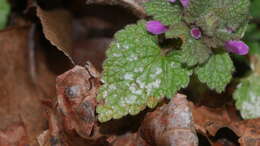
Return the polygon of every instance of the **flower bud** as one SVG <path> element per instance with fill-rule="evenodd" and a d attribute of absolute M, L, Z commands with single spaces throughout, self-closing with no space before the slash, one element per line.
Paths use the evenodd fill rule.
<path fill-rule="evenodd" d="M 225 43 L 225 48 L 230 52 L 240 55 L 244 55 L 248 54 L 249 50 L 249 47 L 243 42 L 241 41 L 231 40 Z"/>
<path fill-rule="evenodd" d="M 149 21 L 146 23 L 146 27 L 147 31 L 153 34 L 158 35 L 164 33 L 168 30 L 168 27 L 163 24 L 159 21 L 156 21 L 152 20 L 154 21 Z"/>
<path fill-rule="evenodd" d="M 180 0 L 180 2 L 184 8 L 187 8 L 189 4 L 190 0 Z"/>
<path fill-rule="evenodd" d="M 200 29 L 195 27 L 196 28 L 192 28 L 190 32 L 192 37 L 196 39 L 200 39 L 202 34 L 201 35 L 201 30 Z"/>

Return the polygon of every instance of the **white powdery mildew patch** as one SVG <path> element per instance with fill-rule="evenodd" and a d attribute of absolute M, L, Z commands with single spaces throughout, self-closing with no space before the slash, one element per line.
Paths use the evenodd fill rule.
<path fill-rule="evenodd" d="M 150 75 L 151 78 L 155 78 L 160 74 L 162 73 L 162 69 L 159 67 L 157 67 L 155 73 L 151 74 Z"/>
<path fill-rule="evenodd" d="M 124 79 L 127 80 L 133 80 L 134 78 L 133 74 L 127 73 L 124 75 Z"/>
<path fill-rule="evenodd" d="M 142 90 L 138 89 L 137 88 L 135 84 L 132 84 L 129 88 L 129 89 L 133 94 L 142 95 Z"/>
<path fill-rule="evenodd" d="M 145 84 L 142 80 L 141 82 L 141 78 L 140 80 L 139 78 L 135 81 L 139 84 L 140 88 L 144 89 L 142 88 L 145 88 Z"/>
<path fill-rule="evenodd" d="M 125 49 L 129 49 L 129 45 L 125 44 L 127 45 L 123 45 L 124 50 Z"/>
<path fill-rule="evenodd" d="M 127 104 L 131 104 L 135 103 L 136 99 L 137 101 L 137 96 L 133 95 L 129 95 L 131 96 L 126 97 L 125 101 Z"/>
<path fill-rule="evenodd" d="M 124 99 L 120 100 L 119 99 L 119 104 L 120 106 L 125 107 L 127 106 L 126 100 Z"/>
<path fill-rule="evenodd" d="M 104 91 L 103 95 L 103 99 L 104 98 L 108 96 L 108 91 Z"/>
<path fill-rule="evenodd" d="M 121 49 L 120 43 L 116 43 L 116 47 L 119 49 Z"/>
<path fill-rule="evenodd" d="M 113 91 L 111 90 L 116 90 L 117 89 L 115 85 L 110 85 L 108 90 Z"/>
<path fill-rule="evenodd" d="M 137 67 L 139 68 L 135 68 L 134 71 L 134 72 L 139 73 L 139 72 L 143 72 L 145 70 L 141 67 Z"/>
<path fill-rule="evenodd" d="M 129 61 L 136 61 L 138 58 L 136 55 L 132 54 L 126 59 Z"/>
<path fill-rule="evenodd" d="M 113 57 L 121 57 L 123 55 L 116 53 L 112 54 Z"/>
<path fill-rule="evenodd" d="M 242 101 L 242 106 L 241 113 L 243 117 L 250 118 L 260 117 L 260 97 L 259 95 L 255 95 L 255 93 L 250 92 L 249 94 L 250 98 L 248 102 L 244 101 L 243 103 Z"/>
<path fill-rule="evenodd" d="M 145 88 L 146 88 L 148 95 L 150 95 L 152 90 L 156 88 L 159 88 L 161 83 L 161 80 L 160 79 L 156 79 L 155 81 L 148 84 L 147 84 Z"/>

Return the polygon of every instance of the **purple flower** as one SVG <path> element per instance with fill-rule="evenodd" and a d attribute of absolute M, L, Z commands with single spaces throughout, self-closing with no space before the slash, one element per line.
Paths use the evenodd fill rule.
<path fill-rule="evenodd" d="M 177 1 L 175 0 L 168 0 L 168 1 L 173 3 Z"/>
<path fill-rule="evenodd" d="M 201 33 L 200 29 L 195 27 L 196 28 L 192 28 L 190 32 L 192 37 L 196 39 L 200 39 L 202 34 Z"/>
<path fill-rule="evenodd" d="M 147 31 L 153 34 L 158 35 L 164 33 L 168 30 L 168 27 L 163 24 L 159 21 L 156 21 L 152 20 L 154 21 L 149 21 L 146 23 L 146 27 Z"/>
<path fill-rule="evenodd" d="M 189 4 L 190 0 L 180 0 L 180 2 L 184 8 L 187 8 Z"/>
<path fill-rule="evenodd" d="M 231 40 L 225 43 L 225 48 L 230 52 L 240 55 L 246 55 L 249 51 L 249 47 L 243 42 L 241 41 Z"/>

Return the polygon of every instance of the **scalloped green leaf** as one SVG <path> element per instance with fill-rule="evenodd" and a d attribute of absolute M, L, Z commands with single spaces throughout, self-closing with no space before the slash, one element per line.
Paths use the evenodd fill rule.
<path fill-rule="evenodd" d="M 11 7 L 10 9 L 10 4 L 6 1 L 8 0 L 0 0 L 0 30 L 4 28 L 6 25 L 10 11 Z"/>
<path fill-rule="evenodd" d="M 170 27 L 170 30 L 165 34 L 166 38 L 180 38 L 182 41 L 182 45 L 179 52 L 180 56 L 179 56 L 182 63 L 184 63 L 189 66 L 192 66 L 206 62 L 209 57 L 211 53 L 211 51 L 201 40 L 197 40 L 193 38 L 190 34 L 190 29 L 183 23 L 178 23 L 180 24 L 176 24 Z"/>
<path fill-rule="evenodd" d="M 99 121 L 104 122 L 113 118 L 118 119 L 128 114 L 134 115 L 137 114 L 148 106 L 148 107 L 152 108 L 157 105 L 160 99 L 164 97 L 172 98 L 178 90 L 187 86 L 189 82 L 189 78 L 191 71 L 182 67 L 174 53 L 170 53 L 169 55 L 162 55 L 161 51 L 157 43 L 157 36 L 150 35 L 146 30 L 144 20 L 135 25 L 130 25 L 115 34 L 115 41 L 112 42 L 107 52 L 107 58 L 105 61 L 103 66 L 104 70 L 102 79 L 104 83 L 100 89 L 97 99 L 105 104 L 97 106 L 97 110 Z"/>
<path fill-rule="evenodd" d="M 160 21 L 164 24 L 166 25 L 170 25 L 178 23 L 181 21 L 181 15 L 182 17 L 181 10 L 181 6 L 176 3 L 171 3 L 165 0 L 152 0 L 150 1 L 145 3 L 145 10 L 148 15 L 153 16 L 154 19 Z"/>
<path fill-rule="evenodd" d="M 204 34 L 208 36 L 204 41 L 211 47 L 222 47 L 225 41 L 235 39 L 241 39 L 246 30 L 247 25 L 249 20 L 249 10 L 250 0 L 191 0 L 189 7 L 185 9 L 184 16 L 185 21 L 190 24 L 194 24 L 202 29 Z"/>
<path fill-rule="evenodd" d="M 237 87 L 233 95 L 233 97 L 236 102 L 236 107 L 240 110 L 241 116 L 245 119 L 259 118 L 260 116 L 260 76 L 255 74 L 253 74 L 247 78 L 243 79 L 239 85 Z"/>
<path fill-rule="evenodd" d="M 196 75 L 197 73 L 198 78 L 202 83 L 206 83 L 210 89 L 213 89 L 220 93 L 224 91 L 226 86 L 231 80 L 233 71 L 234 71 L 234 66 L 232 61 L 228 53 L 223 53 L 221 54 L 217 54 L 212 56 L 207 63 L 202 66 L 197 68 L 195 71 Z"/>
<path fill-rule="evenodd" d="M 211 50 L 204 44 L 200 41 L 196 40 L 192 38 L 189 38 L 182 46 L 182 57 L 184 62 L 189 66 L 193 66 L 198 64 L 202 64 L 207 61 L 207 60 L 210 56 Z"/>

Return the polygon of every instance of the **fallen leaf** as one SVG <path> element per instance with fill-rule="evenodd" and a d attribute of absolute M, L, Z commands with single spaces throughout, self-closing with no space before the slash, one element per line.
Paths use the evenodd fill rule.
<path fill-rule="evenodd" d="M 66 10 L 65 9 L 61 9 L 49 10 L 49 11 L 41 9 L 40 7 L 37 7 L 37 16 L 40 18 L 44 33 L 46 38 L 55 46 L 61 51 L 68 57 L 69 57 L 72 62 L 73 62 L 72 57 L 71 59 L 72 47 L 72 40 L 73 42 L 72 35 L 72 17 L 70 13 Z"/>
<path fill-rule="evenodd" d="M 37 85 L 35 85 L 29 71 L 30 66 L 28 56 L 30 50 L 27 43 L 30 27 L 28 26 L 26 27 L 16 27 L 4 30 L 0 32 L 0 46 L 1 50 L 0 57 L 1 64 L 0 69 L 1 82 L 0 83 L 0 105 L 1 103 L 0 112 L 0 120 L 1 122 L 0 129 L 4 129 L 10 125 L 14 123 L 24 123 L 24 126 L 28 134 L 28 139 L 30 144 L 32 145 L 36 143 L 35 136 L 41 133 L 44 128 L 46 120 L 43 117 L 43 108 L 40 101 L 41 98 L 44 98 L 44 95 Z"/>
<path fill-rule="evenodd" d="M 193 123 L 193 120 L 191 110 L 188 105 L 188 102 L 185 95 L 177 94 L 169 103 L 157 108 L 156 110 L 152 112 L 147 114 L 140 128 L 140 134 L 148 144 L 152 145 L 177 146 L 198 146 L 198 140 Z"/>
<path fill-rule="evenodd" d="M 94 68 L 88 68 L 87 71 L 84 67 L 76 66 L 74 68 L 66 72 L 58 77 L 56 86 L 57 90 L 57 94 L 58 108 L 60 110 L 60 114 L 63 119 L 65 125 L 65 129 L 68 131 L 76 130 L 77 133 L 82 137 L 86 138 L 90 138 L 96 121 L 95 112 L 96 102 L 95 98 L 97 94 L 97 90 L 100 84 L 99 80 L 94 76 L 99 76 Z"/>
<path fill-rule="evenodd" d="M 197 131 L 198 132 L 210 137 L 215 136 L 218 131 L 222 128 L 228 128 L 234 132 L 239 138 L 238 142 L 243 146 L 258 146 L 260 143 L 260 118 L 256 119 L 246 120 L 242 120 L 235 109 L 234 106 L 230 105 L 231 106 L 225 106 L 221 108 L 211 108 L 204 106 L 196 106 L 191 103 L 190 102 L 190 107 L 191 107 L 194 120 L 195 127 Z"/>

